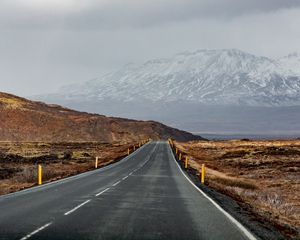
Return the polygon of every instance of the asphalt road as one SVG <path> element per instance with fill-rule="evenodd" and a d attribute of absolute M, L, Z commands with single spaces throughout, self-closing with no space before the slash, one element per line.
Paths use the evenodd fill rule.
<path fill-rule="evenodd" d="M 239 239 L 256 239 L 246 229 L 209 199 L 190 182 L 180 169 L 174 159 L 169 145 L 165 142 L 151 142 L 119 162 L 104 168 L 83 174 L 57 182 L 6 196 L 0 197 L 0 239 L 133 239 L 228 239 L 232 240 Z"/>

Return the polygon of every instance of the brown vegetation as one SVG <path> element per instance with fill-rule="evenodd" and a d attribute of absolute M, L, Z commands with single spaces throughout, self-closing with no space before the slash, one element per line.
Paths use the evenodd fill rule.
<path fill-rule="evenodd" d="M 109 164 L 118 160 L 125 156 L 127 153 L 127 149 L 133 145 L 131 144 L 105 144 L 96 142 L 76 143 L 44 143 L 32 142 L 28 143 L 24 142 L 20 143 L 0 142 L 0 195 L 16 191 L 37 185 L 37 165 L 42 163 L 43 173 L 43 183 L 48 182 L 94 169 L 95 163 L 95 157 L 99 156 L 99 167 Z"/>
<path fill-rule="evenodd" d="M 170 137 L 180 140 L 192 140 L 201 139 L 201 137 L 192 135 L 192 134 L 169 127 L 157 122 L 151 121 L 140 121 L 109 117 L 101 115 L 84 113 L 68 109 L 55 105 L 49 105 L 39 102 L 30 101 L 23 98 L 0 92 L 0 141 L 20 141 L 59 142 L 82 141 L 86 142 L 91 141 L 114 142 L 125 142 L 140 141 L 147 138 L 158 139 L 166 139 Z"/>
<path fill-rule="evenodd" d="M 205 164 L 207 168 L 207 176 L 206 183 L 213 188 L 232 197 L 249 208 L 253 212 L 275 224 L 287 237 L 300 237 L 300 141 L 247 141 L 205 141 L 182 143 L 176 143 L 177 147 L 190 158 L 190 166 L 195 169 L 199 169 L 201 164 Z"/>

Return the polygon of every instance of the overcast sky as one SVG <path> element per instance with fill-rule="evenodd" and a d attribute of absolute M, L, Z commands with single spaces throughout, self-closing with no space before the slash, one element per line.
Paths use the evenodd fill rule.
<path fill-rule="evenodd" d="M 236 48 L 256 54 L 275 58 L 286 55 L 291 52 L 300 52 L 300 0 L 80 0 L 0 0 L 0 90 L 23 96 L 52 92 L 63 85 L 75 82 L 82 82 L 100 76 L 105 73 L 131 62 L 139 63 L 152 58 L 171 56 L 179 52 L 207 48 Z"/>

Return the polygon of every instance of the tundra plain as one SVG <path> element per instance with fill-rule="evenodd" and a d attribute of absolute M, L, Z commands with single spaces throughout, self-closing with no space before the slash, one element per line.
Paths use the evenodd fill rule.
<path fill-rule="evenodd" d="M 117 161 L 127 155 L 129 147 L 132 152 L 134 143 L 112 143 L 90 142 L 61 142 L 57 143 L 35 142 L 0 142 L 0 195 L 10 193 L 37 185 L 37 168 L 38 164 L 42 164 L 42 173 L 43 183 L 49 182 L 95 169 L 95 158 L 98 157 L 98 167 L 102 167 L 109 164 Z"/>
<path fill-rule="evenodd" d="M 243 207 L 247 209 L 261 219 L 261 221 L 267 221 L 271 223 L 285 235 L 289 238 L 300 239 L 300 140 L 291 140 L 255 141 L 246 139 L 242 140 L 218 141 L 193 141 L 185 143 L 179 142 L 175 143 L 182 153 L 190 159 L 189 163 L 190 169 L 195 169 L 198 176 L 202 164 L 206 165 L 206 185 L 222 193 L 231 197 Z"/>

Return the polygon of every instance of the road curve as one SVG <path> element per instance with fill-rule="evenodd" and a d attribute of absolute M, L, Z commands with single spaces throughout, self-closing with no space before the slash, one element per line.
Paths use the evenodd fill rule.
<path fill-rule="evenodd" d="M 220 209 L 209 199 L 202 194 L 186 177 L 179 168 L 173 157 L 170 147 L 166 142 L 150 142 L 123 160 L 110 166 L 53 183 L 12 194 L 0 197 L 0 239 L 87 239 L 187 239 L 256 239 L 246 229 Z"/>

